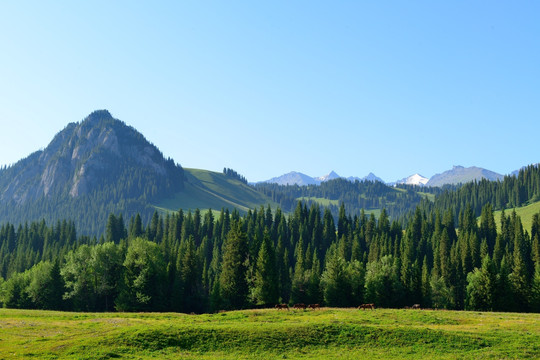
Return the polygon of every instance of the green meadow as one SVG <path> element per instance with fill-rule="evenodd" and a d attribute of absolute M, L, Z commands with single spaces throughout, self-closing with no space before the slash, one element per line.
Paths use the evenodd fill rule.
<path fill-rule="evenodd" d="M 211 209 L 215 211 L 219 211 L 223 208 L 227 208 L 231 209 L 235 208 L 242 212 L 246 212 L 250 209 L 258 208 L 262 205 L 270 204 L 273 209 L 278 206 L 268 198 L 251 187 L 236 179 L 231 178 L 221 173 L 198 169 L 184 169 L 186 178 L 185 187 L 181 192 L 177 193 L 174 197 L 164 200 L 160 203 L 155 205 L 155 208 L 163 212 L 177 211 L 182 208 L 185 211 L 193 210 L 199 208 L 202 212 Z"/>
<path fill-rule="evenodd" d="M 540 314 L 497 313 L 420 310 L 393 310 L 387 309 L 367 310 L 323 308 L 319 310 L 250 310 L 198 315 L 170 313 L 77 313 L 0 309 L 0 359 L 154 359 L 368 359 L 538 359 L 540 355 Z"/>
<path fill-rule="evenodd" d="M 540 212 L 540 202 L 535 202 L 526 206 L 515 208 L 516 214 L 521 217 L 522 224 L 525 231 L 531 232 L 532 220 L 533 215 Z M 494 211 L 494 217 L 497 227 L 498 231 L 500 231 L 500 221 L 501 211 Z M 505 216 L 511 216 L 513 209 L 505 209 Z"/>

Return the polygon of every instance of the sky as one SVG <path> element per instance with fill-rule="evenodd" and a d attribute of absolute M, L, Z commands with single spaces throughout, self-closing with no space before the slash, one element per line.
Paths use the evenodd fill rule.
<path fill-rule="evenodd" d="M 0 3 L 0 165 L 10 165 L 47 145 L 69 122 L 80 122 L 95 109 L 108 109 L 112 115 L 137 129 L 166 155 L 185 167 L 220 171 L 225 167 L 232 168 L 252 182 L 266 180 L 293 170 L 318 177 L 333 170 L 342 176 L 364 176 L 371 172 L 389 182 L 417 173 L 427 177 L 451 169 L 453 165 L 478 166 L 503 174 L 539 161 L 540 107 L 540 1 L 131 1 L 4 1 Z"/>

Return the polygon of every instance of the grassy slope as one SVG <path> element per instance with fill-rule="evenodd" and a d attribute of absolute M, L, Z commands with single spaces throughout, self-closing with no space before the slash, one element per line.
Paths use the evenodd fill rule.
<path fill-rule="evenodd" d="M 354 359 L 362 358 L 381 359 L 412 359 L 428 357 L 434 359 L 496 359 L 507 358 L 532 359 L 540 357 L 540 314 L 494 313 L 380 309 L 373 311 L 361 311 L 354 309 L 325 309 L 314 311 L 249 310 L 216 314 L 190 315 L 167 313 L 104 314 L 14 310 L 0 309 L 0 358 L 67 358 L 90 359 L 127 358 L 149 359 L 154 358 L 216 359 L 331 358 Z"/>
<path fill-rule="evenodd" d="M 516 214 L 520 216 L 523 226 L 524 230 L 526 230 L 530 233 L 531 232 L 532 220 L 533 215 L 540 212 L 540 202 L 536 202 L 527 206 L 516 208 Z M 495 221 L 497 225 L 498 230 L 500 230 L 500 219 L 501 211 L 495 211 L 494 214 Z M 508 209 L 504 211 L 506 216 L 510 216 L 513 210 L 514 209 Z"/>
<path fill-rule="evenodd" d="M 219 210 L 222 208 L 237 209 L 241 211 L 245 211 L 265 205 L 269 204 L 274 208 L 277 206 L 271 200 L 250 187 L 235 179 L 228 177 L 221 173 L 204 170 L 194 169 L 185 169 L 186 178 L 185 189 L 181 192 L 177 193 L 173 198 L 165 200 L 155 206 L 163 211 L 193 210 L 197 208 L 204 210 L 208 209 Z"/>
<path fill-rule="evenodd" d="M 423 192 L 418 192 L 418 194 L 422 196 L 427 198 L 429 201 L 434 202 L 435 200 L 435 194 Z"/>
<path fill-rule="evenodd" d="M 300 197 L 295 200 L 300 201 L 312 201 L 316 202 L 322 206 L 326 207 L 332 205 L 337 206 L 341 205 L 340 204 L 339 200 L 333 200 L 325 198 L 311 197 Z"/>

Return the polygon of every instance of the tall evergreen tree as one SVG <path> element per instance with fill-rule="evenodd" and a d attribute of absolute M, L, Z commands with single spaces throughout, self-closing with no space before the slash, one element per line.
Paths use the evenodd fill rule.
<path fill-rule="evenodd" d="M 278 275 L 274 250 L 269 233 L 265 231 L 262 244 L 259 251 L 257 259 L 254 283 L 254 287 L 252 291 L 252 299 L 255 304 L 274 304 L 278 302 L 279 298 Z"/>
<path fill-rule="evenodd" d="M 246 279 L 246 275 L 247 269 L 246 262 L 248 251 L 247 235 L 242 229 L 242 223 L 236 220 L 232 225 L 226 241 L 224 245 L 222 265 L 222 270 L 220 278 L 220 293 L 224 306 L 228 309 L 241 309 L 246 305 L 249 288 Z"/>

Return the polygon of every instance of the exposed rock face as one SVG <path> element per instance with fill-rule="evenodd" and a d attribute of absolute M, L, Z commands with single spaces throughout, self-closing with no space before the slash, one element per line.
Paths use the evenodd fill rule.
<path fill-rule="evenodd" d="M 103 186 L 103 178 L 115 173 L 122 164 L 128 164 L 150 170 L 158 176 L 166 176 L 169 169 L 160 151 L 133 128 L 120 121 L 113 118 L 107 110 L 100 110 L 92 113 L 80 123 L 72 123 L 54 137 L 46 149 L 34 153 L 0 173 L 0 201 L 13 201 L 18 204 L 44 197 L 66 194 L 75 197 L 93 192 Z"/>

